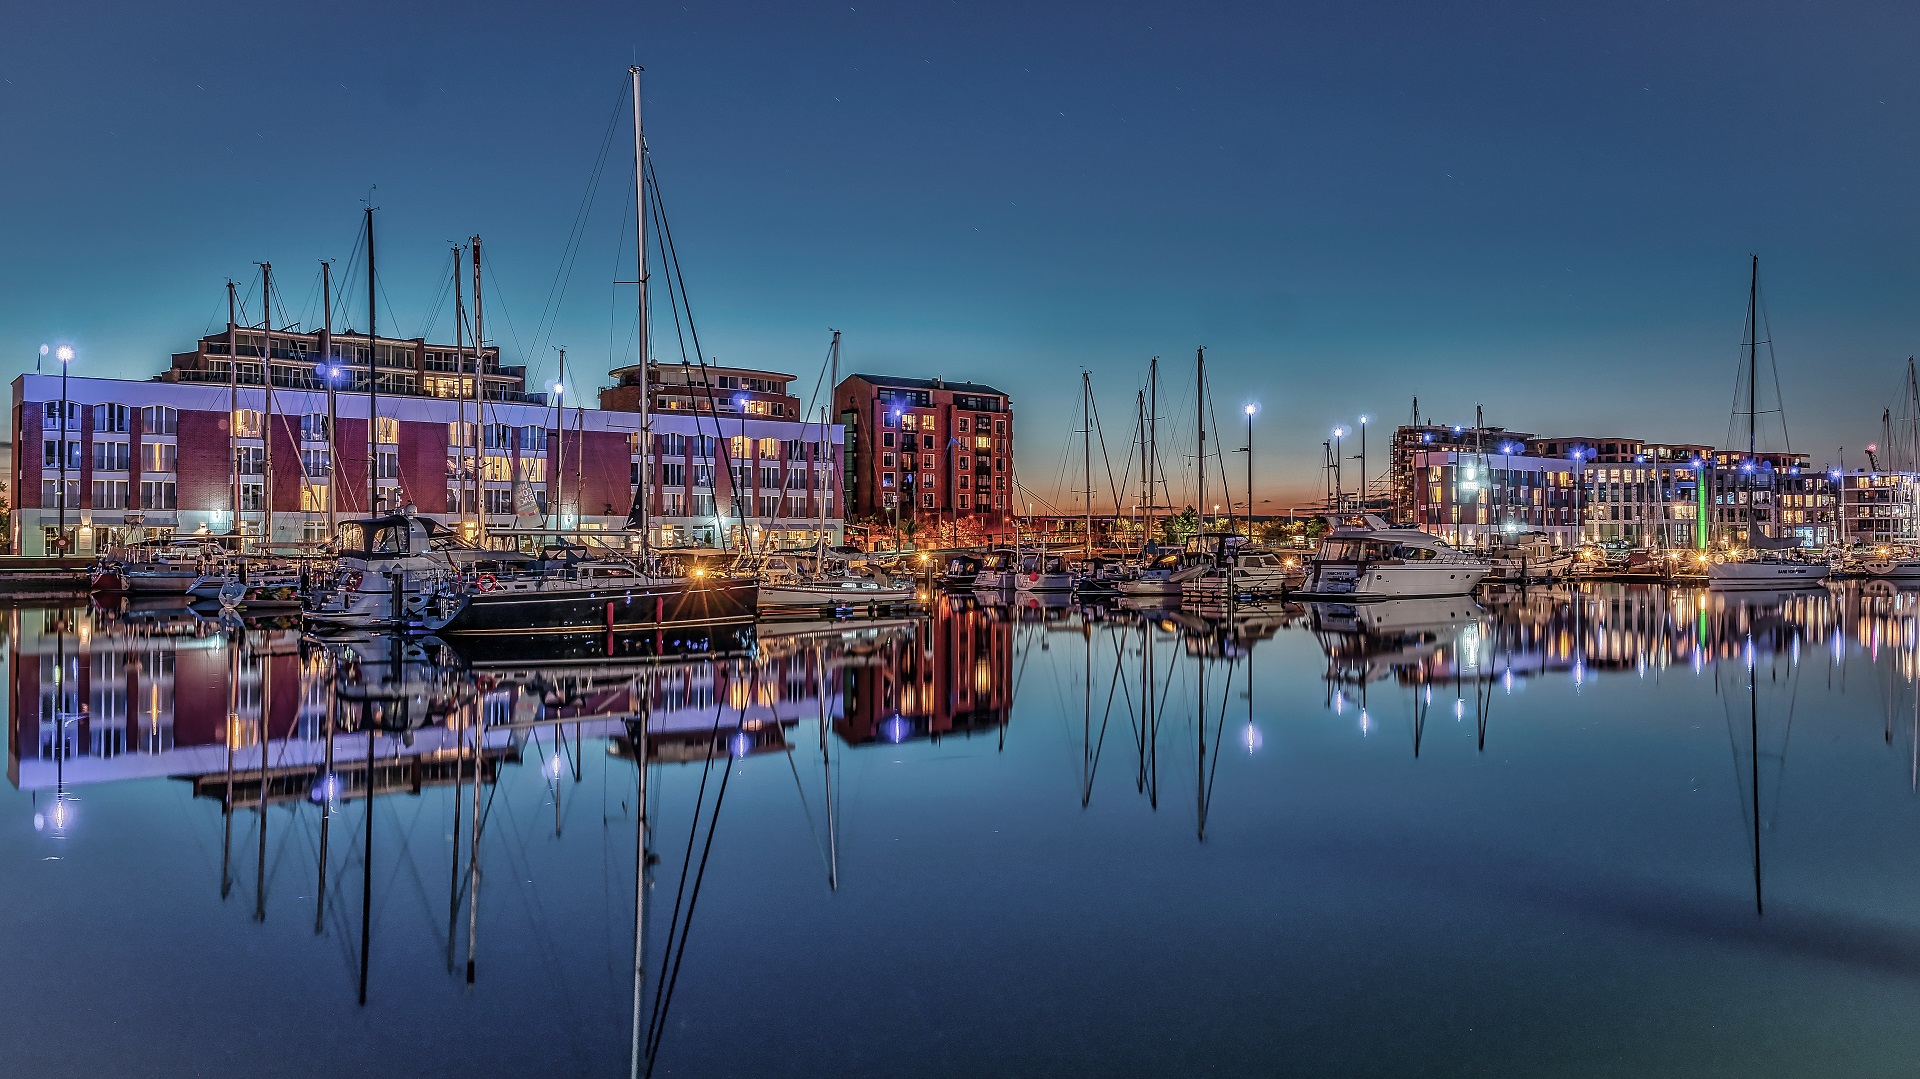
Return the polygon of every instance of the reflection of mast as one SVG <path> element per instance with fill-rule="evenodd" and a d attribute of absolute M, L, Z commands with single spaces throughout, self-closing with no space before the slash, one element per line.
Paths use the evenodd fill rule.
<path fill-rule="evenodd" d="M 333 677 L 328 679 L 327 706 L 325 725 L 325 762 L 320 782 L 321 806 L 318 882 L 314 928 L 316 935 L 323 931 L 326 892 L 331 813 L 335 789 L 334 770 L 334 753 L 335 731 L 339 702 L 335 688 L 339 672 L 336 658 L 334 665 Z"/>
<path fill-rule="evenodd" d="M 261 678 L 261 707 L 258 729 L 259 733 L 260 771 L 258 802 L 258 840 L 255 920 L 264 922 L 265 916 L 265 891 L 267 852 L 267 797 L 269 781 L 268 762 L 272 656 L 264 653 L 260 658 Z"/>
<path fill-rule="evenodd" d="M 374 802 L 376 792 L 374 779 L 375 731 L 371 712 L 372 704 L 363 702 L 361 706 L 361 721 L 367 734 L 366 789 L 365 822 L 363 860 L 363 893 L 358 1003 L 364 1007 L 367 998 L 371 919 L 373 820 Z"/>
<path fill-rule="evenodd" d="M 1157 670 L 1154 655 L 1154 634 L 1151 619 L 1142 618 L 1142 719 L 1139 731 L 1139 768 L 1137 778 L 1137 789 L 1148 796 L 1150 808 L 1157 809 L 1157 739 L 1158 703 L 1155 687 Z"/>
<path fill-rule="evenodd" d="M 828 880 L 830 891 L 837 891 L 837 832 L 832 793 L 832 766 L 830 758 L 828 731 L 830 724 L 829 711 L 830 707 L 822 645 L 815 643 L 812 649 L 816 676 L 816 689 L 819 699 L 819 740 L 823 769 L 828 845 Z"/>
<path fill-rule="evenodd" d="M 1757 671 L 1752 639 L 1749 633 L 1748 642 L 1748 666 L 1750 698 L 1750 782 L 1751 792 L 1753 869 L 1756 915 L 1763 916 L 1762 871 L 1760 832 L 1760 801 L 1758 781 Z"/>
<path fill-rule="evenodd" d="M 234 744 L 238 728 L 239 658 L 237 646 L 228 649 L 228 709 L 225 734 L 227 763 L 225 791 L 223 799 L 223 838 L 220 895 L 224 901 L 231 889 L 230 865 L 232 830 L 232 814 L 234 799 Z"/>
<path fill-rule="evenodd" d="M 449 924 L 447 938 L 447 973 L 452 974 L 455 968 L 455 951 L 457 939 L 457 918 L 459 907 L 459 873 L 461 866 L 461 838 L 465 752 L 465 728 L 467 721 L 466 709 L 459 712 L 459 727 L 455 728 L 455 759 L 454 792 L 451 802 L 453 830 L 451 848 L 452 852 L 449 882 Z M 479 766 L 476 752 L 475 782 L 477 786 Z"/>
<path fill-rule="evenodd" d="M 647 789 L 648 749 L 647 728 L 649 723 L 652 697 L 652 680 L 647 678 L 640 681 L 639 703 L 637 720 L 629 724 L 629 738 L 633 746 L 636 764 L 636 862 L 634 880 L 632 979 L 632 1009 L 630 1039 L 630 1079 L 636 1079 L 641 1073 L 642 1044 L 641 1017 L 645 978 L 646 908 L 645 902 L 648 855 L 648 810 Z"/>

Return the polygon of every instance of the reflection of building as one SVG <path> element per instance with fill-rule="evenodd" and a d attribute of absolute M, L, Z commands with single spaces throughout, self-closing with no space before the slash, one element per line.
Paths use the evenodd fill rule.
<path fill-rule="evenodd" d="M 1013 624 L 985 609 L 943 597 L 945 610 L 918 624 L 915 634 L 883 644 L 874 661 L 846 671 L 842 688 L 845 698 L 843 714 L 835 729 L 847 743 L 896 742 L 1003 728 L 1009 718 L 1013 699 L 1012 659 Z"/>

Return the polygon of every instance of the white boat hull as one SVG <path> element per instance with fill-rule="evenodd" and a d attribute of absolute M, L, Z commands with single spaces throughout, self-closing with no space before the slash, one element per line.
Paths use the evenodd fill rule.
<path fill-rule="evenodd" d="M 917 591 L 910 587 L 886 587 L 873 582 L 802 582 L 786 584 L 763 583 L 759 587 L 757 603 L 761 607 L 856 607 L 872 605 L 897 605 L 911 603 L 917 598 Z"/>
<path fill-rule="evenodd" d="M 1425 563 L 1357 567 L 1350 563 L 1314 563 L 1300 593 L 1301 598 L 1332 598 L 1346 600 L 1373 600 L 1463 596 L 1470 594 L 1492 567 L 1470 562 L 1436 561 Z"/>
<path fill-rule="evenodd" d="M 1016 586 L 1019 591 L 1038 593 L 1071 592 L 1075 584 L 1070 573 L 1021 573 L 1016 575 Z"/>
<path fill-rule="evenodd" d="M 1899 560 L 1873 560 L 1863 563 L 1861 568 L 1868 576 L 1878 579 L 1909 581 L 1920 581 L 1920 560 L 1897 559 Z"/>
<path fill-rule="evenodd" d="M 1773 589 L 1816 586 L 1824 582 L 1830 572 L 1828 566 L 1811 563 L 1775 562 L 1729 562 L 1710 566 L 1708 574 L 1708 587 L 1714 589 L 1735 589 L 1742 588 Z"/>

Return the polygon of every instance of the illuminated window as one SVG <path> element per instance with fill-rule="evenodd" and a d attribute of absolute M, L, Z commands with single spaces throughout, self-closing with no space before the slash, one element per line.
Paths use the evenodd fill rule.
<path fill-rule="evenodd" d="M 241 409 L 232 412 L 233 437 L 246 438 L 258 438 L 262 436 L 263 416 L 261 410 Z"/>
<path fill-rule="evenodd" d="M 399 421 L 392 417 L 376 417 L 376 442 L 383 444 L 397 444 L 399 440 Z"/>
<path fill-rule="evenodd" d="M 543 457 L 521 457 L 519 461 L 519 479 L 524 482 L 537 484 L 546 482 L 547 472 L 547 459 Z"/>

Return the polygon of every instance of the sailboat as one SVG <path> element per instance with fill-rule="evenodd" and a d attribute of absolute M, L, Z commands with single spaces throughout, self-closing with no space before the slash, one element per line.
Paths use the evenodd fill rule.
<path fill-rule="evenodd" d="M 581 558 L 574 549 L 531 563 L 527 572 L 507 577 L 484 574 L 461 579 L 436 595 L 423 620 L 428 631 L 446 636 L 593 633 L 614 633 L 717 626 L 753 621 L 757 604 L 757 580 L 693 569 L 683 573 L 666 568 L 648 552 L 651 469 L 640 468 L 629 527 L 638 534 L 639 558 L 631 558 L 609 550 L 604 557 Z M 637 341 L 640 431 L 646 458 L 651 456 L 648 411 L 649 335 L 646 156 L 642 124 L 640 68 L 630 67 L 633 124 L 638 298 Z"/>
<path fill-rule="evenodd" d="M 1768 537 L 1757 521 L 1755 490 L 1757 443 L 1758 255 L 1752 256 L 1747 339 L 1748 455 L 1740 467 L 1746 478 L 1747 537 L 1748 551 L 1745 557 L 1721 562 L 1708 567 L 1708 586 L 1715 589 L 1784 588 L 1818 585 L 1831 572 L 1825 563 L 1812 561 L 1787 553 L 1798 546 L 1797 541 L 1784 537 Z"/>

